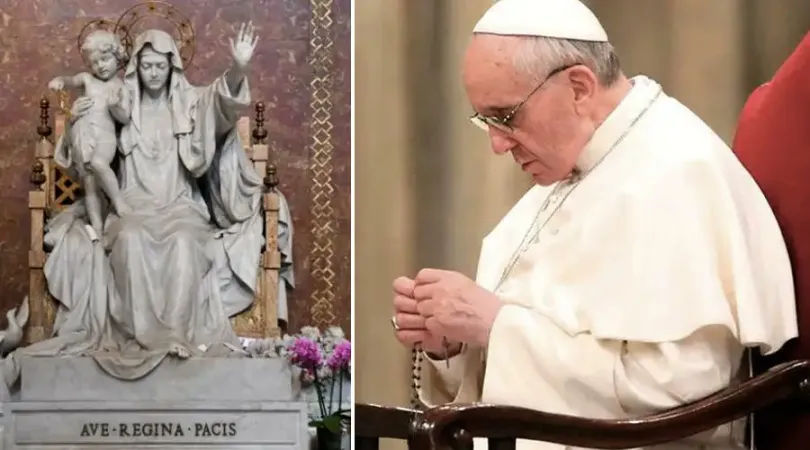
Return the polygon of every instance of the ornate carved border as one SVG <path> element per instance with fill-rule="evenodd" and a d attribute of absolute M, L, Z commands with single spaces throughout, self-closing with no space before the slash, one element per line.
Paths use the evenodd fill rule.
<path fill-rule="evenodd" d="M 313 73 L 310 102 L 311 113 L 309 154 L 311 177 L 311 210 L 312 220 L 311 224 L 312 242 L 309 255 L 313 285 L 312 302 L 310 307 L 311 325 L 320 327 L 333 325 L 337 319 L 334 311 L 335 293 L 335 272 L 334 268 L 336 227 L 332 198 L 335 190 L 332 177 L 333 168 L 332 117 L 332 97 L 334 82 L 334 35 L 333 0 L 310 0 L 311 13 L 309 63 Z"/>

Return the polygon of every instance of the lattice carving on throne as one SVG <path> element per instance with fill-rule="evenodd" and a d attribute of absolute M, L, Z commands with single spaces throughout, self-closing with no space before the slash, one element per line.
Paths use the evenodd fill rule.
<path fill-rule="evenodd" d="M 26 332 L 26 343 L 32 343 L 46 339 L 52 335 L 57 303 L 49 294 L 43 270 L 47 255 L 44 245 L 44 232 L 47 220 L 60 210 L 75 202 L 83 196 L 81 184 L 53 161 L 54 144 L 64 132 L 67 115 L 63 104 L 55 115 L 52 127 L 50 119 L 50 101 L 44 96 L 40 102 L 40 123 L 36 130 L 39 138 L 35 148 L 35 156 L 30 179 L 35 188 L 29 192 L 29 209 L 31 217 L 31 235 L 29 253 L 29 299 L 30 317 Z M 256 296 L 252 307 L 231 319 L 238 336 L 249 338 L 273 337 L 279 335 L 278 318 L 278 304 L 279 284 L 279 273 L 281 262 L 278 239 L 279 213 L 282 200 L 277 188 L 278 184 L 277 168 L 270 160 L 269 146 L 265 142 L 268 134 L 264 126 L 264 103 L 258 102 L 255 106 L 255 117 L 251 129 L 251 118 L 246 116 L 239 119 L 237 126 L 244 149 L 259 174 L 264 174 L 265 191 L 262 204 L 263 208 L 265 243 L 261 257 Z"/>

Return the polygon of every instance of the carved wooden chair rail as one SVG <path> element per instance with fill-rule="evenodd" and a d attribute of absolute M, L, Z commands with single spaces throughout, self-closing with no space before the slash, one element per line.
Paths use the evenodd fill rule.
<path fill-rule="evenodd" d="M 405 409 L 366 404 L 356 404 L 354 429 L 358 450 L 377 450 L 380 438 L 406 439 L 411 450 L 438 450 L 472 448 L 472 438 L 488 438 L 490 450 L 514 450 L 516 439 L 542 441 L 587 448 L 604 449 L 625 449 L 649 446 L 680 440 L 748 415 L 780 400 L 810 396 L 810 359 L 783 363 L 752 379 L 691 404 L 649 416 L 618 420 L 596 420 L 541 412 L 523 408 L 480 404 L 449 404 L 432 408 L 423 413 Z"/>

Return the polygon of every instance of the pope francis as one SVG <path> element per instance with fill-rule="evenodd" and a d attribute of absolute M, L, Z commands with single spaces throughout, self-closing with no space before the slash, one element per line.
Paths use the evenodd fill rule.
<path fill-rule="evenodd" d="M 418 347 L 416 363 L 421 374 L 419 396 L 426 406 L 452 402 L 481 402 L 525 407 L 555 413 L 605 419 L 635 417 L 671 408 L 711 395 L 748 375 L 747 349 L 770 354 L 798 334 L 791 266 L 780 229 L 761 191 L 724 142 L 689 109 L 665 93 L 657 82 L 645 76 L 626 77 L 599 21 L 579 0 L 500 0 L 476 24 L 463 64 L 463 83 L 473 110 L 471 121 L 485 130 L 495 155 L 510 155 L 536 183 L 483 241 L 476 281 L 451 271 L 424 268 L 413 278 L 401 277 L 394 281 L 395 336 L 408 348 Z M 659 449 L 730 449 L 742 446 L 744 420 Z M 555 444 L 518 441 L 518 449 L 561 449 Z"/>

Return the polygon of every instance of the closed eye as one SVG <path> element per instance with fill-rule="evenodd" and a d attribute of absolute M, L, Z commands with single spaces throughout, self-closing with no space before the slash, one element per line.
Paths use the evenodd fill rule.
<path fill-rule="evenodd" d="M 502 118 L 507 116 L 515 107 L 513 106 L 498 106 L 496 107 L 489 107 L 482 109 L 481 114 L 486 116 Z"/>

